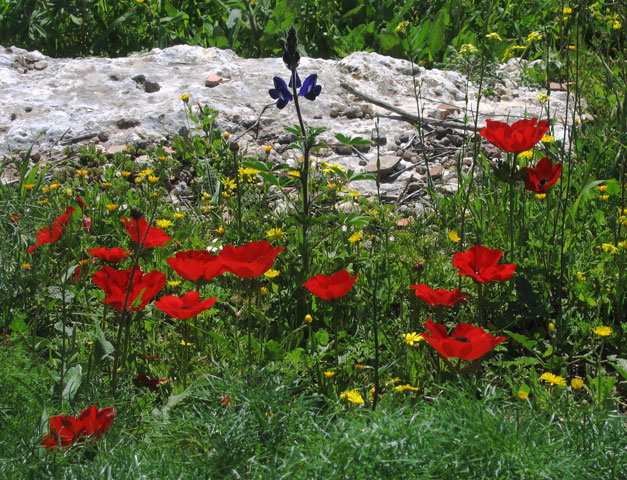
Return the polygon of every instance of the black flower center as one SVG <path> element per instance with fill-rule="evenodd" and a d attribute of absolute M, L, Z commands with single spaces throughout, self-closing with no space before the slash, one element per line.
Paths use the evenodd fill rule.
<path fill-rule="evenodd" d="M 542 187 L 547 183 L 549 182 L 549 179 L 545 178 L 538 180 L 538 187 Z"/>
<path fill-rule="evenodd" d="M 459 336 L 457 337 L 453 337 L 453 340 L 458 341 L 465 343 L 471 343 L 469 339 L 468 339 L 464 336 Z"/>

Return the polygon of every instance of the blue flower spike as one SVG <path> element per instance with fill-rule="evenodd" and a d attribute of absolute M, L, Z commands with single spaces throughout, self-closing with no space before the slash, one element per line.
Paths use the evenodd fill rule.
<path fill-rule="evenodd" d="M 296 70 L 295 69 L 292 76 L 291 74 L 290 80 L 288 86 L 290 89 L 293 88 L 293 82 L 295 76 L 296 82 L 296 88 L 300 88 L 301 86 L 301 81 Z"/>
<path fill-rule="evenodd" d="M 276 104 L 279 109 L 283 109 L 293 98 L 285 82 L 282 78 L 278 77 L 273 78 L 275 88 L 269 90 L 269 93 L 272 98 L 277 100 Z"/>
<path fill-rule="evenodd" d="M 322 86 L 320 85 L 316 85 L 317 79 L 317 74 L 310 74 L 305 80 L 299 92 L 299 96 L 303 96 L 309 100 L 314 101 L 321 92 Z"/>

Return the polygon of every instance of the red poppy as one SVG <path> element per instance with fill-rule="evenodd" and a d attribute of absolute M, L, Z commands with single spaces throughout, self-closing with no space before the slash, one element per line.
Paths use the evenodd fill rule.
<path fill-rule="evenodd" d="M 108 429 L 115 418 L 116 412 L 112 407 L 107 407 L 99 410 L 93 405 L 84 410 L 78 418 L 68 415 L 60 415 L 49 418 L 49 434 L 43 436 L 43 440 L 41 445 L 51 450 L 57 447 L 64 447 L 93 436 L 95 440 L 100 438 Z"/>
<path fill-rule="evenodd" d="M 230 406 L 230 401 L 228 397 L 226 396 L 224 396 L 219 399 L 223 407 L 226 407 Z"/>
<path fill-rule="evenodd" d="M 88 207 L 87 205 L 77 193 L 75 197 L 78 204 L 83 211 L 85 211 Z"/>
<path fill-rule="evenodd" d="M 139 244 L 145 239 L 143 244 L 143 248 L 151 248 L 157 246 L 165 246 L 168 241 L 173 240 L 166 233 L 158 228 L 149 226 L 145 219 L 139 218 L 138 220 L 132 219 L 132 222 L 129 222 L 126 217 L 122 217 L 126 225 L 126 229 L 134 243 Z"/>
<path fill-rule="evenodd" d="M 28 248 L 28 253 L 33 254 L 35 249 L 43 244 L 56 242 L 61 236 L 69 221 L 69 219 L 75 210 L 75 207 L 69 207 L 59 216 L 58 216 L 50 226 L 41 228 L 36 235 L 37 243 L 34 245 Z"/>
<path fill-rule="evenodd" d="M 229 245 L 225 246 L 218 255 L 226 270 L 242 278 L 252 278 L 261 275 L 271 268 L 276 256 L 286 247 L 281 247 L 275 248 L 268 242 L 264 240 L 256 242 L 250 242 L 244 245 L 237 247 Z"/>
<path fill-rule="evenodd" d="M 425 284 L 421 284 L 417 285 L 412 285 L 411 289 L 415 290 L 415 295 L 434 307 L 441 305 L 448 306 L 452 306 L 460 302 L 465 305 L 466 303 L 464 297 L 471 296 L 469 293 L 463 292 L 456 288 L 451 291 L 444 289 L 440 289 L 434 290 Z"/>
<path fill-rule="evenodd" d="M 499 281 L 505 281 L 510 279 L 514 273 L 516 268 L 516 264 L 506 264 L 496 265 L 504 253 L 497 249 L 490 249 L 481 245 L 472 247 L 466 252 L 458 252 L 453 255 L 452 265 L 457 268 L 460 275 L 467 275 L 482 283 L 487 283 L 494 280 Z"/>
<path fill-rule="evenodd" d="M 492 144 L 505 151 L 518 153 L 529 150 L 535 146 L 549 129 L 549 123 L 545 120 L 539 121 L 536 126 L 537 118 L 519 120 L 510 126 L 506 123 L 489 120 L 486 121 L 487 126 L 482 128 L 480 135 L 488 140 Z"/>
<path fill-rule="evenodd" d="M 132 267 L 126 270 L 117 270 L 107 265 L 93 274 L 92 281 L 105 292 L 106 297 L 103 301 L 107 303 L 117 310 L 122 311 L 126 308 L 133 305 L 141 293 L 141 299 L 140 304 L 128 310 L 135 311 L 144 308 L 163 287 L 166 281 L 166 275 L 158 271 L 153 271 L 145 275 L 143 275 L 139 266 L 137 266 L 133 275 L 133 279 L 130 292 L 126 304 L 124 303 L 127 295 L 127 291 L 131 277 L 131 273 Z"/>
<path fill-rule="evenodd" d="M 543 157 L 538 163 L 535 169 L 528 167 L 523 168 L 524 175 L 525 189 L 533 192 L 542 193 L 546 193 L 549 187 L 555 184 L 558 180 L 562 172 L 562 163 L 560 162 L 553 166 L 552 161 L 547 157 Z"/>
<path fill-rule="evenodd" d="M 502 336 L 494 336 L 486 332 L 481 328 L 475 327 L 470 324 L 458 324 L 453 331 L 450 338 L 444 325 L 434 324 L 432 320 L 428 319 L 425 327 L 430 333 L 421 333 L 422 337 L 443 356 L 447 358 L 453 357 L 468 360 L 475 360 L 483 356 L 506 339 Z"/>
<path fill-rule="evenodd" d="M 342 297 L 348 293 L 353 286 L 359 274 L 356 274 L 353 278 L 346 270 L 342 270 L 330 276 L 318 274 L 309 279 L 304 285 L 311 293 L 325 300 L 330 300 Z"/>
<path fill-rule="evenodd" d="M 115 247 L 111 249 L 108 249 L 104 247 L 100 247 L 98 248 L 90 249 L 89 254 L 95 256 L 101 260 L 107 262 L 112 263 L 116 263 L 129 256 L 129 253 L 125 250 L 119 247 Z"/>
<path fill-rule="evenodd" d="M 160 310 L 174 318 L 181 320 L 192 318 L 204 311 L 212 307 L 216 300 L 216 296 L 199 302 L 199 292 L 195 291 L 190 291 L 181 298 L 173 295 L 164 296 L 154 303 Z"/>
<path fill-rule="evenodd" d="M 153 391 L 158 392 L 160 384 L 168 381 L 160 378 L 152 379 L 149 378 L 145 375 L 138 375 L 132 382 L 138 387 L 145 387 Z"/>
<path fill-rule="evenodd" d="M 166 261 L 175 271 L 178 275 L 187 280 L 193 281 L 204 280 L 209 280 L 227 271 L 220 258 L 204 250 L 180 251 L 175 254 L 175 257 L 169 258 Z"/>

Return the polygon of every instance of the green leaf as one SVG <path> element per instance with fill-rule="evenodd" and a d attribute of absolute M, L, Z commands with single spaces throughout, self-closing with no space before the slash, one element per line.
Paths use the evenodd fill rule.
<path fill-rule="evenodd" d="M 438 13 L 435 18 L 429 31 L 428 47 L 431 55 L 435 55 L 441 51 L 445 44 L 445 37 L 446 25 L 448 22 L 448 15 L 447 8 L 445 5 Z"/>
<path fill-rule="evenodd" d="M 76 393 L 80 387 L 82 380 L 82 368 L 80 364 L 78 364 L 70 368 L 66 373 L 64 380 L 64 385 L 62 395 L 66 400 L 71 401 Z"/>
<path fill-rule="evenodd" d="M 110 342 L 106 340 L 105 334 L 99 326 L 96 326 L 95 356 L 97 361 L 102 361 L 108 358 L 112 358 L 114 351 L 114 346 Z"/>

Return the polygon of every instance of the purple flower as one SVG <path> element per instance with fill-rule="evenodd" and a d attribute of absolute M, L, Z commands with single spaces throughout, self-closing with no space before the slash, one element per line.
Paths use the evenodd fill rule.
<path fill-rule="evenodd" d="M 277 107 L 280 109 L 284 108 L 293 98 L 285 82 L 282 78 L 278 77 L 273 78 L 275 88 L 269 90 L 269 93 L 272 98 L 277 100 Z"/>
<path fill-rule="evenodd" d="M 316 85 L 317 79 L 317 74 L 310 74 L 305 80 L 299 92 L 299 96 L 303 96 L 309 100 L 314 101 L 321 92 L 322 86 L 320 85 Z"/>

